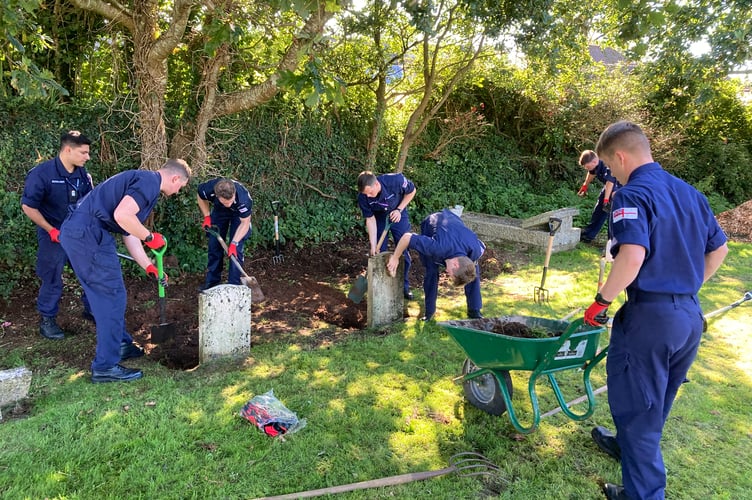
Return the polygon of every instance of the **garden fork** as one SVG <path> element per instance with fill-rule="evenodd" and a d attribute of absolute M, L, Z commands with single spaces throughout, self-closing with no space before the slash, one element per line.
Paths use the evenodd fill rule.
<path fill-rule="evenodd" d="M 396 485 L 427 479 L 455 472 L 462 476 L 471 476 L 482 475 L 491 476 L 498 473 L 499 468 L 482 455 L 472 452 L 463 452 L 451 456 L 449 462 L 450 466 L 439 470 L 410 473 L 343 485 L 276 496 L 259 498 L 255 500 L 291 500 L 364 489 Z"/>
<path fill-rule="evenodd" d="M 280 201 L 271 201 L 272 210 L 274 215 L 275 245 L 275 254 L 272 259 L 273 263 L 276 264 L 282 263 L 284 259 L 280 249 L 279 226 L 279 211 Z"/>

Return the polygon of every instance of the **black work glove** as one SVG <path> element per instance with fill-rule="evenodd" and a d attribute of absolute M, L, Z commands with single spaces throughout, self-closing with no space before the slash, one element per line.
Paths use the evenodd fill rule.
<path fill-rule="evenodd" d="M 611 211 L 611 204 L 609 199 L 604 199 L 602 207 L 603 212 L 608 213 L 612 212 Z"/>

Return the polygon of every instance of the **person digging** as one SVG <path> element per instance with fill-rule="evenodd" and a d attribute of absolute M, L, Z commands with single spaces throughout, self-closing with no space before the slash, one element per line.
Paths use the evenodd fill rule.
<path fill-rule="evenodd" d="M 466 227 L 460 218 L 448 209 L 428 215 L 421 223 L 421 234 L 406 233 L 401 237 L 387 263 L 387 270 L 394 278 L 402 254 L 408 249 L 417 251 L 425 268 L 423 285 L 425 300 L 425 313 L 421 320 L 432 320 L 435 313 L 438 290 L 439 267 L 445 267 L 455 286 L 464 286 L 468 317 L 474 319 L 483 317 L 481 313 L 482 303 L 480 288 L 480 272 L 478 261 L 485 251 L 485 245 L 472 230 Z"/>
<path fill-rule="evenodd" d="M 253 206 L 253 201 L 249 192 L 241 183 L 230 179 L 218 178 L 206 182 L 199 185 L 197 191 L 197 201 L 202 217 L 202 229 L 207 229 L 215 227 L 217 235 L 207 233 L 208 243 L 207 272 L 204 282 L 198 290 L 204 291 L 220 284 L 224 265 L 225 250 L 218 238 L 226 238 L 229 232 L 231 240 L 227 250 L 227 255 L 230 259 L 235 256 L 241 267 L 243 263 L 244 243 L 251 234 L 251 218 Z M 241 271 L 230 263 L 228 273 L 228 283 L 234 285 L 240 285 L 242 276 Z"/>

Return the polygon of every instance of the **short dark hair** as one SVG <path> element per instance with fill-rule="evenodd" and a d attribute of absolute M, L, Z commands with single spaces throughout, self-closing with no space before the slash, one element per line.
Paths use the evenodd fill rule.
<path fill-rule="evenodd" d="M 358 192 L 362 193 L 366 187 L 372 186 L 377 180 L 376 176 L 370 171 L 364 171 L 359 174 L 357 181 Z"/>
<path fill-rule="evenodd" d="M 76 146 L 89 145 L 93 142 L 87 137 L 80 132 L 76 130 L 70 130 L 61 134 L 60 141 L 60 147 L 61 151 L 65 146 Z"/>
<path fill-rule="evenodd" d="M 453 277 L 453 282 L 454 286 L 463 286 L 475 280 L 476 276 L 476 265 L 468 256 L 460 256 L 458 259 L 458 267 Z"/>
<path fill-rule="evenodd" d="M 229 179 L 223 178 L 216 183 L 214 187 L 214 192 L 216 196 L 222 199 L 227 200 L 231 199 L 235 196 L 236 190 L 235 186 L 233 181 Z"/>
<path fill-rule="evenodd" d="M 589 163 L 598 158 L 596 153 L 594 151 L 590 150 L 584 150 L 581 154 L 579 158 L 579 163 L 582 167 L 588 163 Z"/>
<path fill-rule="evenodd" d="M 627 121 L 619 121 L 610 125 L 601 133 L 596 148 L 596 152 L 602 156 L 610 156 L 617 147 L 635 151 L 637 150 L 650 151 L 650 145 L 648 140 L 642 129 L 637 124 Z"/>

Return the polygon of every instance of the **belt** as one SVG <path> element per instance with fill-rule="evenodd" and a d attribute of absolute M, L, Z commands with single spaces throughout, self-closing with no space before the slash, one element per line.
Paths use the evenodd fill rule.
<path fill-rule="evenodd" d="M 627 290 L 628 302 L 668 302 L 673 303 L 683 301 L 694 301 L 694 294 L 675 294 L 667 293 L 649 292 L 638 290 Z"/>

